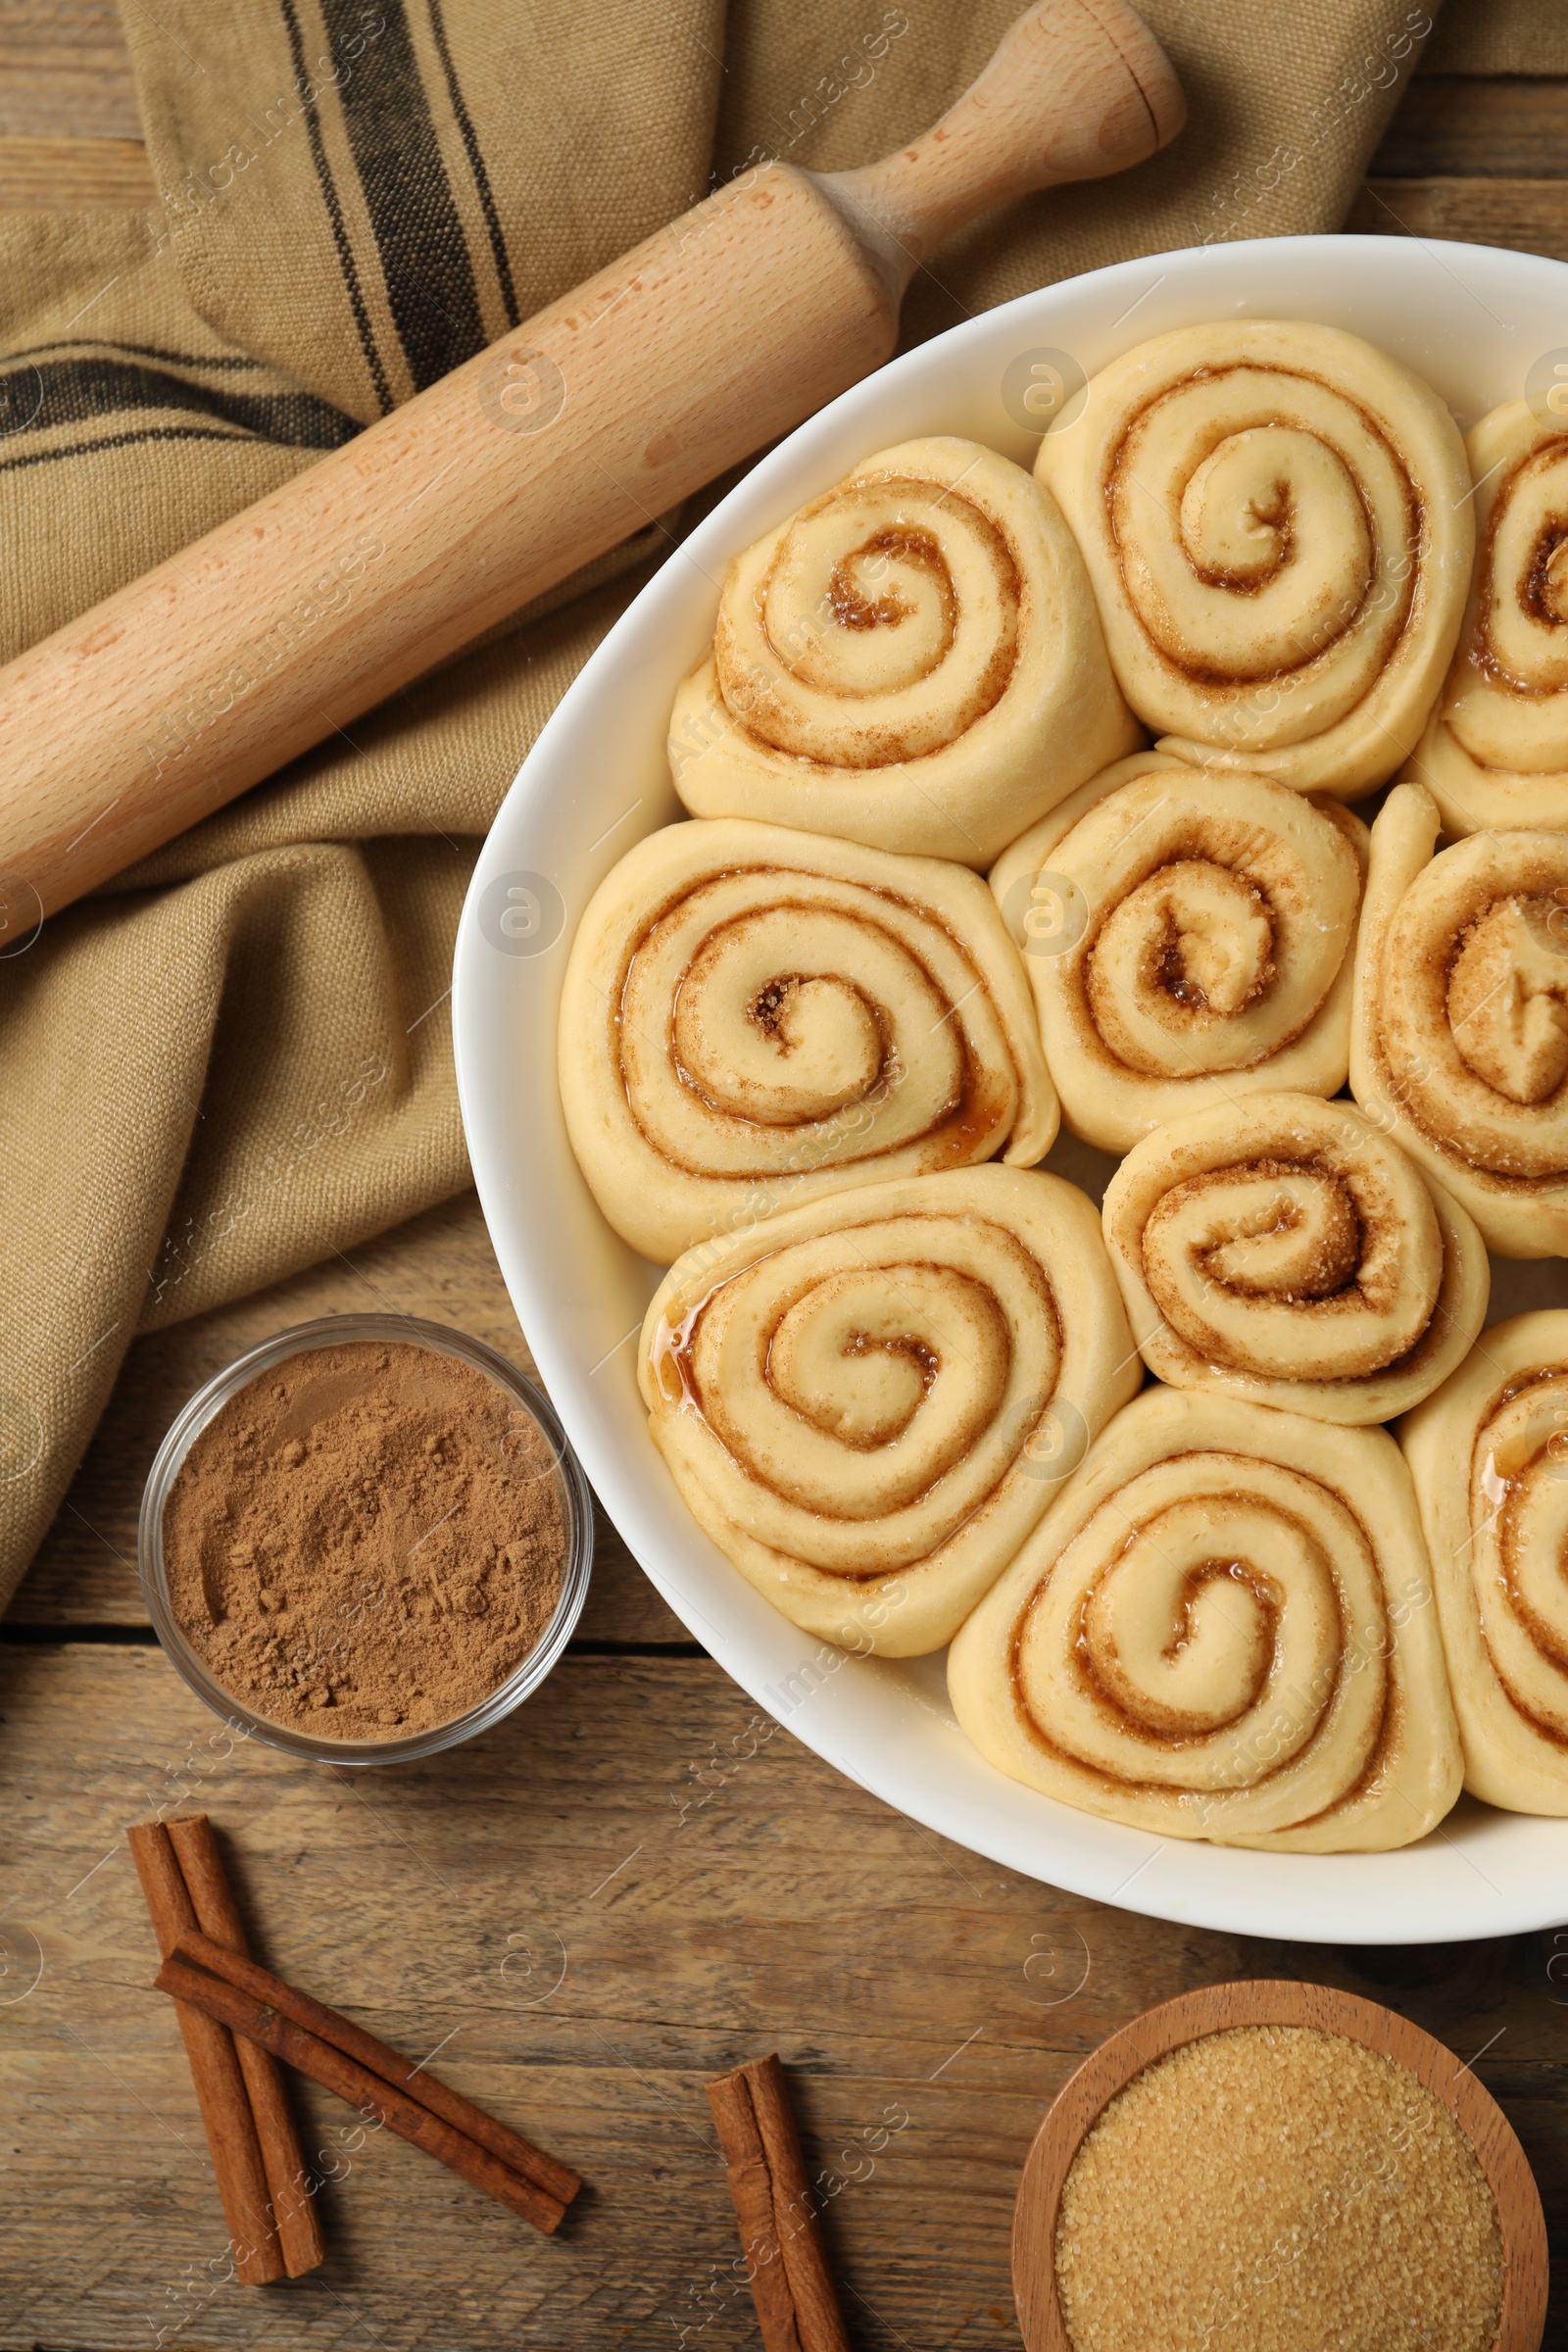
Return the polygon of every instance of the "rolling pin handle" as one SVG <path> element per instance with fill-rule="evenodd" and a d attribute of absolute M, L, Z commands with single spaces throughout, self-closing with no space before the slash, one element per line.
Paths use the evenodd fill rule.
<path fill-rule="evenodd" d="M 1039 0 L 1008 29 L 979 76 L 933 127 L 882 162 L 852 171 L 810 176 L 853 226 L 897 301 L 914 270 L 936 247 L 986 208 L 1034 191 L 1123 171 L 1161 149 L 1184 125 L 1187 105 L 1178 78 L 1157 40 L 1127 0 Z"/>

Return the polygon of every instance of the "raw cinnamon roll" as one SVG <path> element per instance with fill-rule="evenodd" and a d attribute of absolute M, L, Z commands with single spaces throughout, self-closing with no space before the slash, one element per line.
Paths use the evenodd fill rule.
<path fill-rule="evenodd" d="M 1087 1811 L 1169 1837 L 1313 1852 L 1391 1849 L 1418 1838 L 1449 1810 L 1460 1788 L 1461 1765 L 1415 1496 L 1396 1446 L 1383 1430 L 1348 1430 L 1230 1398 L 1154 1388 L 1112 1419 L 1041 1526 L 952 1643 L 949 1688 L 960 1724 L 983 1753 L 1011 1778 Z"/>
<path fill-rule="evenodd" d="M 1371 860 L 1357 955 L 1349 1082 L 1361 1106 L 1471 1213 L 1490 1249 L 1505 1257 L 1530 1258 L 1568 1253 L 1568 835 L 1538 831 L 1477 833 L 1433 857 L 1441 820 L 1436 803 L 1422 785 L 1400 784 L 1392 792 L 1373 828 Z"/>
<path fill-rule="evenodd" d="M 963 868 L 741 820 L 674 824 L 645 839 L 612 871 L 589 904 L 572 946 L 561 1008 L 559 1075 L 569 1139 L 608 1221 L 643 1254 L 665 1263 L 701 1236 L 745 1228 L 799 1200 L 893 1177 L 971 1164 L 995 1154 L 1029 1165 L 1049 1152 L 1058 1119 L 1022 970 L 984 882 Z"/>
<path fill-rule="evenodd" d="M 1135 1338 L 1149 1369 L 1175 1387 L 1215 1391 L 1347 1425 L 1389 1420 L 1430 1394 L 1463 1360 L 1484 1322 L 1491 1284 L 1486 1249 L 1473 1222 L 1356 1108 L 1302 1094 L 1279 1092 L 1193 1113 L 1145 1138 L 1122 1162 L 1103 1197 L 1103 1228 Z"/>
<path fill-rule="evenodd" d="M 1474 539 L 1465 453 L 1449 414 L 1427 384 L 1357 337 L 1314 323 L 1231 320 L 1178 330 L 1133 349 L 1091 380 L 1084 414 L 1044 436 L 1035 470 L 1061 504 L 1094 577 L 1113 667 L 1126 699 L 1167 749 L 1217 766 L 1352 800 L 1387 779 L 1416 743 L 1455 644 L 1468 586 Z"/>
<path fill-rule="evenodd" d="M 669 730 L 669 756 L 677 792 L 694 814 L 754 816 L 903 853 L 929 854 L 983 867 L 1031 821 L 1142 737 L 1113 683 L 1084 565 L 1055 505 L 1021 468 L 975 443 L 945 437 L 906 442 L 873 457 L 729 564 L 711 654 L 678 691 Z"/>
<path fill-rule="evenodd" d="M 1351 813 L 1261 780 L 1204 773 L 1164 753 L 1143 753 L 1104 771 L 1011 847 L 990 878 L 1034 989 L 1048 1062 L 1071 1132 L 1108 1152 L 1125 1152 L 1150 1131 L 1196 1108 L 1286 1087 L 1330 1096 L 1346 1079 L 1355 930 L 1366 830 Z"/>
<path fill-rule="evenodd" d="M 1469 1790 L 1486 1801 L 1514 1811 L 1568 1816 L 1568 1310 L 1520 1314 L 1488 1330 L 1484 1343 L 1433 1396 L 1406 1418 L 1399 1432 L 1425 1525 Z"/>
<path fill-rule="evenodd" d="M 1061 1178 L 990 1166 L 842 1192 L 775 1217 L 761 1233 L 699 1245 L 670 1270 L 648 1311 L 638 1374 L 655 1440 L 698 1524 L 756 1587 L 799 1627 L 859 1650 L 910 1656 L 940 1648 L 1007 1563 L 1093 1435 L 1141 1378 L 1092 1204 Z"/>
<path fill-rule="evenodd" d="M 1491 413 L 1474 427 L 1465 444 L 1476 484 L 1477 564 L 1460 642 L 1442 696 L 1406 773 L 1434 793 L 1446 834 L 1459 837 L 1485 827 L 1568 829 L 1568 431 L 1561 417 L 1540 416 L 1522 399 Z"/>

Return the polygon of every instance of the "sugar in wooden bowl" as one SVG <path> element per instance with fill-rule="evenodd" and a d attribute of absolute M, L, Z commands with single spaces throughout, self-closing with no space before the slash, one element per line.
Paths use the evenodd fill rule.
<path fill-rule="evenodd" d="M 1256 1982 L 1207 1988 L 1153 2009 L 1104 2044 L 1067 2083 L 1043 2125 L 1025 2168 L 1014 2218 L 1012 2275 L 1028 2352 L 1302 2352 L 1305 2346 L 1409 2344 L 1446 2352 L 1535 2352 L 1544 2327 L 1547 2261 L 1540 2197 L 1515 2134 L 1482 2084 L 1445 2046 L 1382 2006 L 1315 1985 Z"/>

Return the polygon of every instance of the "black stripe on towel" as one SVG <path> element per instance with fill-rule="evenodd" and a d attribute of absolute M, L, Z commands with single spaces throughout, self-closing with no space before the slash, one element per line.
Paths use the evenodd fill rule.
<path fill-rule="evenodd" d="M 431 27 L 440 58 L 454 114 L 459 125 L 487 226 L 488 236 L 510 326 L 518 324 L 518 309 L 510 261 L 488 173 L 477 138 L 454 66 L 446 34 L 441 0 L 428 0 Z"/>
<path fill-rule="evenodd" d="M 0 362 L 0 387 L 18 373 L 40 395 L 36 412 L 16 428 L 38 431 L 137 411 L 159 410 L 196 413 L 236 427 L 242 434 L 293 447 L 320 450 L 339 448 L 361 429 L 355 419 L 309 392 L 247 393 L 210 387 L 135 359 L 121 359 L 102 354 L 32 362 Z"/>
<path fill-rule="evenodd" d="M 115 449 L 152 441 L 200 440 L 241 442 L 249 440 L 251 436 L 218 427 L 176 426 L 134 429 L 86 441 L 10 458 L 0 458 L 0 472 L 24 469 L 33 466 L 74 459 L 100 450 Z"/>
<path fill-rule="evenodd" d="M 363 351 L 382 414 L 393 406 L 390 388 L 372 331 L 320 128 L 318 104 L 306 103 L 304 110 L 314 164 L 328 215 L 339 263 Z M 278 0 L 288 34 L 297 87 L 302 94 L 310 82 L 301 29 L 294 0 Z"/>
<path fill-rule="evenodd" d="M 0 358 L 0 366 L 7 366 L 22 359 L 37 359 L 42 353 L 74 349 L 106 350 L 210 371 L 258 370 L 270 368 L 270 362 L 244 355 L 212 356 L 172 350 L 160 346 L 149 346 L 98 337 L 63 336 L 41 344 L 7 352 Z"/>
<path fill-rule="evenodd" d="M 402 0 L 377 0 L 384 29 L 339 85 L 338 96 L 378 250 L 389 304 L 416 389 L 423 389 L 484 347 L 486 339 L 461 217 L 450 185 Z M 322 0 L 322 17 L 333 47 L 345 44 L 361 21 L 364 0 Z"/>

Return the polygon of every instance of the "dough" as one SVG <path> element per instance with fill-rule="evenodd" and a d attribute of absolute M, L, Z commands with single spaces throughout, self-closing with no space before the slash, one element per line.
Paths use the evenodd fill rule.
<path fill-rule="evenodd" d="M 1399 1434 L 1415 1485 L 1430 1552 L 1469 1790 L 1494 1805 L 1534 1814 L 1568 1816 L 1568 1310 L 1525 1313 L 1496 1325 L 1439 1392 L 1406 1417 Z"/>
<path fill-rule="evenodd" d="M 1469 468 L 1456 426 L 1435 391 L 1361 338 L 1314 323 L 1238 319 L 1188 327 L 1137 346 L 1090 380 L 1084 413 L 1053 427 L 1041 442 L 1036 475 L 1058 499 L 1091 570 L 1115 675 L 1131 707 L 1167 749 L 1213 766 L 1352 801 L 1392 776 L 1418 740 L 1457 639 L 1470 581 L 1474 535 Z"/>
<path fill-rule="evenodd" d="M 1141 1374 L 1092 1204 L 1062 1178 L 994 1165 L 840 1192 L 778 1215 L 756 1234 L 699 1245 L 671 1269 L 647 1312 L 638 1371 L 653 1437 L 696 1521 L 759 1591 L 803 1629 L 855 1649 L 909 1656 L 940 1648 L 1001 1573 L 1107 1416 L 1136 1390 Z"/>
<path fill-rule="evenodd" d="M 1394 1849 L 1419 1838 L 1452 1807 L 1462 1769 L 1415 1495 L 1397 1446 L 1385 1431 L 1345 1429 L 1227 1397 L 1154 1388 L 1114 1416 L 1049 1514 L 951 1646 L 948 1682 L 959 1723 L 984 1755 L 1012 1778 L 1084 1810 L 1167 1837 L 1310 1852 Z"/>
<path fill-rule="evenodd" d="M 741 820 L 674 824 L 644 839 L 609 875 L 588 906 L 571 948 L 560 1015 L 559 1079 L 567 1127 L 578 1161 L 609 1223 L 641 1253 L 665 1264 L 702 1236 L 746 1230 L 792 1202 L 891 1177 L 970 1164 L 997 1153 L 1025 1166 L 1045 1157 L 1057 1130 L 1057 1110 L 1022 968 L 984 882 L 964 868 Z"/>
<path fill-rule="evenodd" d="M 1473 1217 L 1491 1250 L 1511 1258 L 1568 1254 L 1568 832 L 1479 832 L 1433 856 L 1441 819 L 1437 805 L 1422 785 L 1398 784 L 1377 817 L 1357 952 L 1349 1076 L 1355 1099 Z"/>
<path fill-rule="evenodd" d="M 1329 1421 L 1361 1426 L 1389 1420 L 1429 1395 L 1461 1363 L 1483 1327 L 1491 1289 L 1488 1253 L 1473 1221 L 1353 1105 L 1283 1092 L 1193 1113 L 1147 1137 L 1122 1162 L 1103 1197 L 1103 1227 L 1135 1337 L 1150 1370 L 1175 1387 L 1224 1393 Z"/>
<path fill-rule="evenodd" d="M 1054 500 L 1019 466 L 971 441 L 938 436 L 877 453 L 729 564 L 711 653 L 678 690 L 669 729 L 669 757 L 677 793 L 694 815 L 751 817 L 984 868 L 1032 821 L 1143 737 L 1115 687 L 1084 564 Z"/>
<path fill-rule="evenodd" d="M 1106 1152 L 1122 1152 L 1159 1126 L 1194 1109 L 1287 1087 L 1330 1097 L 1347 1077 L 1354 940 L 1367 830 L 1349 811 L 1262 780 L 1203 772 L 1164 753 L 1145 753 L 1111 766 L 1017 842 L 999 862 L 990 879 L 1034 989 L 1047 1058 L 1070 1131 Z"/>
<path fill-rule="evenodd" d="M 1479 552 L 1462 634 L 1441 700 L 1403 775 L 1425 784 L 1438 802 L 1446 834 L 1457 837 L 1488 827 L 1568 830 L 1568 420 L 1520 399 L 1493 412 L 1474 427 L 1465 444 L 1473 476 Z"/>

